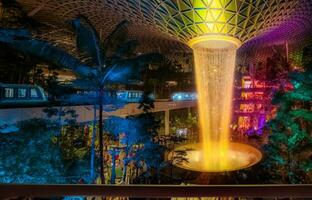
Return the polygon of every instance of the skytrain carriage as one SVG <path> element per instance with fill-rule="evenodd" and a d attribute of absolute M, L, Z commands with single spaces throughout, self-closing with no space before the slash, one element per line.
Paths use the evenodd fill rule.
<path fill-rule="evenodd" d="M 122 91 L 117 91 L 117 99 L 128 103 L 137 103 L 141 102 L 144 94 L 144 92 L 139 90 L 120 90 Z M 155 100 L 155 97 L 152 93 L 151 95 L 150 93 L 149 98 Z"/>
<path fill-rule="evenodd" d="M 42 88 L 38 86 L 34 85 L 24 84 L 6 84 L 0 83 L 0 107 L 24 106 L 34 105 L 32 106 L 42 105 L 48 103 L 48 99 L 46 94 Z"/>
<path fill-rule="evenodd" d="M 136 103 L 141 101 L 143 97 L 144 92 L 143 91 L 135 90 L 123 90 L 121 91 L 117 91 L 117 98 L 122 101 L 130 103 Z"/>
<path fill-rule="evenodd" d="M 197 94 L 194 92 L 176 92 L 171 95 L 171 100 L 174 101 L 193 101 L 197 99 Z"/>

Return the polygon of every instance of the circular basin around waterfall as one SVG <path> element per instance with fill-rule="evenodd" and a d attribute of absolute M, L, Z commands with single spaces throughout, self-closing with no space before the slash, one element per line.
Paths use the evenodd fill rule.
<path fill-rule="evenodd" d="M 185 161 L 181 162 L 174 162 L 174 165 L 178 167 L 186 170 L 202 172 L 216 172 L 233 171 L 242 169 L 250 167 L 254 165 L 259 162 L 262 158 L 262 154 L 259 150 L 252 146 L 240 143 L 230 143 L 229 149 L 228 160 L 228 164 L 226 168 L 216 168 L 215 165 L 206 166 L 203 161 L 203 157 L 200 144 L 190 144 L 178 147 L 174 151 L 170 153 L 168 158 L 172 160 L 172 156 L 178 156 L 173 152 L 185 151 L 186 153 L 185 157 L 188 162 Z"/>

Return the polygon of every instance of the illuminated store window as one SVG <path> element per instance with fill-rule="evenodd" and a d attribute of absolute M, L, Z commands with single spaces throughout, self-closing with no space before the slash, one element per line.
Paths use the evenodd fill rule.
<path fill-rule="evenodd" d="M 245 129 L 245 130 L 250 128 L 251 124 L 251 118 L 247 116 L 241 116 L 240 118 L 239 116 L 238 123 L 238 128 L 241 129 Z"/>
<path fill-rule="evenodd" d="M 254 87 L 257 88 L 264 88 L 265 86 L 265 82 L 257 80 L 255 81 L 254 82 Z"/>
<path fill-rule="evenodd" d="M 247 112 L 245 113 L 250 113 L 254 112 L 254 104 L 241 104 L 240 107 L 240 111 Z"/>
<path fill-rule="evenodd" d="M 250 77 L 243 77 L 242 82 L 242 88 L 247 88 L 245 89 L 249 88 L 252 88 L 252 81 Z"/>
<path fill-rule="evenodd" d="M 256 111 L 263 112 L 264 110 L 264 108 L 262 104 L 256 104 Z"/>
<path fill-rule="evenodd" d="M 253 93 L 249 92 L 242 92 L 241 94 L 241 98 L 246 100 L 251 99 L 253 99 L 253 95 L 254 97 Z"/>
<path fill-rule="evenodd" d="M 263 98 L 264 93 L 262 92 L 255 92 L 255 99 L 262 100 Z"/>
<path fill-rule="evenodd" d="M 251 121 L 251 125 L 254 130 L 257 130 L 258 128 L 258 118 L 253 118 Z"/>

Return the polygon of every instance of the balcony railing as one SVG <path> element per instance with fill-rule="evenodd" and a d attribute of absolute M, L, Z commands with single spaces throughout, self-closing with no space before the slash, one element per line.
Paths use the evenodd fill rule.
<path fill-rule="evenodd" d="M 125 186 L 105 185 L 26 185 L 2 184 L 0 187 L 0 199 L 14 199 L 22 197 L 30 198 L 37 197 L 43 198 L 71 196 L 94 196 L 117 197 L 151 198 L 189 197 L 238 197 L 255 198 L 259 197 L 274 198 L 312 198 L 312 185 L 204 185 L 144 185 L 129 185 Z"/>

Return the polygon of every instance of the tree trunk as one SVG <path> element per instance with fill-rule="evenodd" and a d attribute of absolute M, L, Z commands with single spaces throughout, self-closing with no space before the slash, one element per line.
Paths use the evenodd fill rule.
<path fill-rule="evenodd" d="M 156 84 L 157 83 L 153 82 L 153 93 L 156 99 Z"/>
<path fill-rule="evenodd" d="M 173 161 L 171 164 L 170 173 L 170 177 L 172 182 L 173 182 L 173 178 L 174 180 L 173 175 Z"/>
<path fill-rule="evenodd" d="M 94 105 L 94 112 L 93 127 L 92 134 L 91 149 L 91 153 L 90 170 L 90 183 L 93 183 L 94 179 L 94 166 L 95 150 L 95 146 L 96 130 L 96 105 Z"/>
<path fill-rule="evenodd" d="M 115 156 L 116 152 L 115 151 L 117 150 L 113 149 L 112 152 L 113 150 L 112 155 L 112 162 L 111 177 L 111 184 L 115 184 L 116 174 L 116 160 L 115 158 L 116 154 Z"/>
<path fill-rule="evenodd" d="M 62 127 L 63 121 L 62 116 L 63 118 L 63 108 L 62 103 L 59 107 L 58 114 L 58 123 L 59 135 L 63 134 L 62 133 Z"/>
<path fill-rule="evenodd" d="M 103 145 L 103 89 L 100 90 L 99 108 L 99 134 L 100 152 L 100 168 L 101 184 L 105 184 L 104 169 Z"/>
<path fill-rule="evenodd" d="M 127 161 L 129 153 L 128 145 L 129 143 L 129 137 L 127 137 L 127 143 L 126 143 L 127 145 L 125 149 L 126 149 L 126 154 L 124 160 L 124 164 L 123 173 L 122 182 L 125 183 L 127 174 L 127 166 L 128 162 Z"/>

